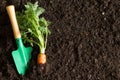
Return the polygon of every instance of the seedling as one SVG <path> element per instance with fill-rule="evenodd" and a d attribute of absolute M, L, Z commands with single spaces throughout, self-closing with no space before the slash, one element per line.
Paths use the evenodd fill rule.
<path fill-rule="evenodd" d="M 50 23 L 51 22 L 47 21 L 44 17 L 39 18 L 41 14 L 46 10 L 41 7 L 39 7 L 38 2 L 37 2 L 33 4 L 29 2 L 28 2 L 26 6 L 25 4 L 25 10 L 24 10 L 21 12 L 17 12 L 17 18 L 20 28 L 22 32 L 21 31 L 23 38 L 24 42 L 27 42 L 31 44 L 31 45 L 35 44 L 39 46 L 40 53 L 38 55 L 37 63 L 40 64 L 45 64 L 46 62 L 46 57 L 45 53 L 47 42 L 48 35 L 50 34 L 50 29 L 49 31 L 48 27 Z"/>

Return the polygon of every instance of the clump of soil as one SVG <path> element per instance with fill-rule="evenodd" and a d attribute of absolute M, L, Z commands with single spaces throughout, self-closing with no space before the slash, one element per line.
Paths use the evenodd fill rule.
<path fill-rule="evenodd" d="M 27 1 L 34 2 L 38 0 L 1 0 L 0 3 L 0 58 L 0 79 L 3 80 L 19 80 L 23 79 L 28 80 L 40 80 L 38 79 L 45 80 L 119 80 L 120 78 L 120 1 L 118 0 L 39 0 L 39 5 L 46 9 L 46 11 L 43 16 L 47 19 L 51 21 L 52 23 L 49 27 L 52 33 L 49 37 L 48 42 L 46 53 L 47 57 L 47 64 L 45 65 L 37 65 L 36 61 L 37 59 L 38 50 L 37 46 L 34 46 L 34 50 L 32 54 L 32 59 L 31 59 L 29 68 L 24 76 L 19 75 L 16 70 L 14 62 L 11 55 L 11 52 L 16 49 L 16 46 L 12 31 L 11 26 L 5 7 L 10 4 L 14 4 L 16 8 L 16 10 L 20 10 L 25 6 L 23 6 Z"/>

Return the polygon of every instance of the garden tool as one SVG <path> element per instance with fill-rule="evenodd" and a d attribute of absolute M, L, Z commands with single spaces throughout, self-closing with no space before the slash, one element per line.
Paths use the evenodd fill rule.
<path fill-rule="evenodd" d="M 9 5 L 11 6 L 7 6 L 6 9 L 9 16 L 13 31 L 14 37 L 16 41 L 17 47 L 19 49 L 12 51 L 12 56 L 17 69 L 18 73 L 22 75 L 24 75 L 28 67 L 28 64 L 31 57 L 32 47 L 25 47 L 23 44 L 21 36 L 18 25 L 15 12 L 15 8 L 14 5 Z"/>

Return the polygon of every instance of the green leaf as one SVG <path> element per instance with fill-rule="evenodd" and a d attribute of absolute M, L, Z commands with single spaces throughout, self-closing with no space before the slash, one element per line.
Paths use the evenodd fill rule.
<path fill-rule="evenodd" d="M 48 27 L 50 24 L 50 22 L 48 21 L 43 17 L 40 18 L 40 16 L 45 10 L 44 8 L 40 7 L 39 8 L 38 2 L 36 2 L 33 4 L 29 2 L 25 5 L 25 10 L 24 10 L 21 12 L 17 12 L 17 15 L 16 13 L 18 22 L 20 28 L 23 39 L 24 42 L 27 43 L 31 43 L 29 44 L 33 46 L 34 44 L 39 46 L 40 50 L 40 52 L 46 49 L 47 39 L 47 38 L 50 33 L 50 29 L 49 31 Z"/>

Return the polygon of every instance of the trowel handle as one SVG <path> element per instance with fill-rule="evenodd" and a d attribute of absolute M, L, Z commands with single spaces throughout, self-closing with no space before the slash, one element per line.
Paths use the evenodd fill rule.
<path fill-rule="evenodd" d="M 11 6 L 7 6 L 6 9 L 10 19 L 13 31 L 15 39 L 17 38 L 21 38 L 21 36 L 18 25 L 15 12 L 15 8 L 14 5 L 9 5 Z"/>

